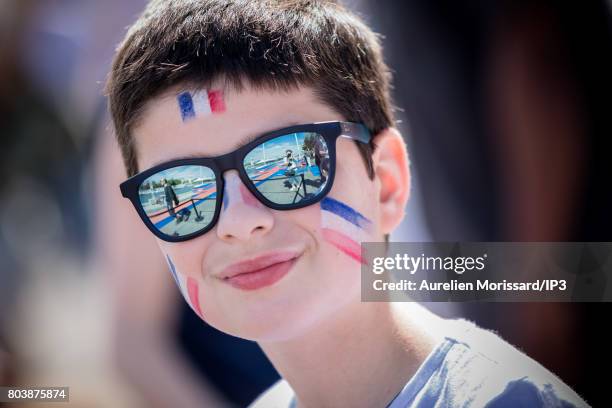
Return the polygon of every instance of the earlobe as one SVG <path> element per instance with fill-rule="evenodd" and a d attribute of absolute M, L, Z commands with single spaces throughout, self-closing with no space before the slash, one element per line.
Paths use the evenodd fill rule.
<path fill-rule="evenodd" d="M 391 127 L 383 130 L 375 136 L 374 141 L 376 148 L 372 156 L 375 173 L 375 180 L 379 189 L 378 194 L 380 214 L 379 218 L 381 231 L 385 234 L 391 233 L 401 222 L 404 216 L 405 207 L 410 193 L 410 172 L 406 145 L 397 128 Z"/>

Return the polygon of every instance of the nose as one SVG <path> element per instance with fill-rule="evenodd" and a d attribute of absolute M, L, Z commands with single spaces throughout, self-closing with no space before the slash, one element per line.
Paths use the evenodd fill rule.
<path fill-rule="evenodd" d="M 230 170 L 223 175 L 224 179 L 223 203 L 216 230 L 218 237 L 223 240 L 228 241 L 236 241 L 234 240 L 246 241 L 263 236 L 273 227 L 274 219 L 272 211 L 259 202 L 255 196 L 249 191 L 240 179 L 236 170 Z"/>

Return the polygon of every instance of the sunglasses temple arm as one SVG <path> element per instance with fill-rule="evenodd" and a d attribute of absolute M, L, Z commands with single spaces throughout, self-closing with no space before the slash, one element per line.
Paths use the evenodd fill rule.
<path fill-rule="evenodd" d="M 359 123 L 349 122 L 341 122 L 340 124 L 342 133 L 341 136 L 353 139 L 363 143 L 369 143 L 371 138 L 371 134 L 365 125 Z"/>

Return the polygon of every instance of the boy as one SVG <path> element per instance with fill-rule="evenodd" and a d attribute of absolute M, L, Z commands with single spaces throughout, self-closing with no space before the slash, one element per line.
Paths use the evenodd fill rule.
<path fill-rule="evenodd" d="M 284 379 L 261 396 L 252 406 L 263 407 L 550 406 L 586 406 L 585 402 L 551 373 L 496 336 L 463 320 L 448 321 L 415 304 L 360 302 L 361 241 L 384 241 L 402 220 L 409 193 L 410 177 L 405 145 L 394 124 L 389 93 L 389 77 L 376 36 L 359 19 L 332 1 L 237 1 L 203 0 L 199 1 L 153 1 L 130 30 L 117 52 L 107 86 L 110 108 L 129 179 L 121 185 L 121 193 L 132 201 L 141 219 L 156 237 L 178 287 L 192 309 L 205 321 L 226 333 L 257 341 Z M 199 221 L 190 220 L 178 226 L 140 200 L 141 187 L 163 178 L 180 180 L 181 189 L 191 189 L 191 207 L 204 214 Z M 305 179 L 306 193 L 298 198 L 282 187 L 283 156 L 288 148 L 301 154 L 312 141 L 322 156 L 309 179 Z"/>

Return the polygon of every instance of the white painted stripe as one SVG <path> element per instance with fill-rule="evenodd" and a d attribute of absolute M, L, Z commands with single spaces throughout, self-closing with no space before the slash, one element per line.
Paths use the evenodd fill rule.
<path fill-rule="evenodd" d="M 321 226 L 325 228 L 329 228 L 344 233 L 358 243 L 370 241 L 373 240 L 369 232 L 357 226 L 334 213 L 329 211 L 321 210 Z"/>
<path fill-rule="evenodd" d="M 196 117 L 200 115 L 207 115 L 212 113 L 207 91 L 203 90 L 204 91 L 198 91 L 193 93 L 192 98 L 193 104 Z"/>
<path fill-rule="evenodd" d="M 191 306 L 189 299 L 187 287 L 187 278 L 182 275 L 183 274 L 178 274 L 179 284 L 179 288 L 182 295 L 187 304 Z"/>

